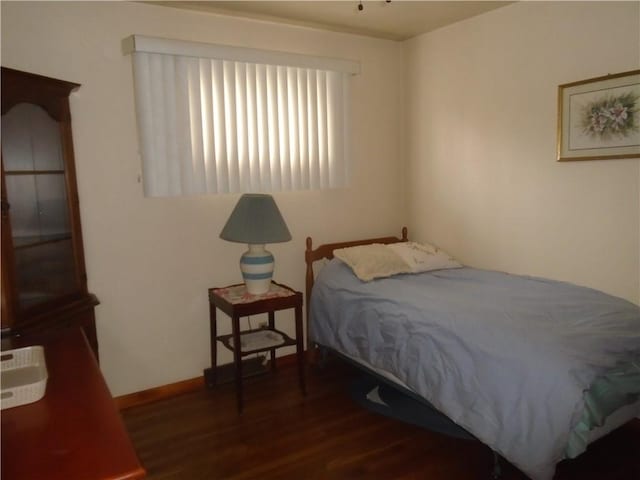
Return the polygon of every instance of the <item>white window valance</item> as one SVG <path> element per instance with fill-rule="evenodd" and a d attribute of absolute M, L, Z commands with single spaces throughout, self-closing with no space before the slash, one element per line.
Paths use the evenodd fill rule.
<path fill-rule="evenodd" d="M 348 181 L 349 77 L 359 71 L 359 64 L 351 61 L 235 47 L 162 39 L 135 35 L 124 40 L 125 52 L 133 55 L 135 92 L 141 148 L 145 194 L 151 196 L 272 191 L 345 187 Z"/>

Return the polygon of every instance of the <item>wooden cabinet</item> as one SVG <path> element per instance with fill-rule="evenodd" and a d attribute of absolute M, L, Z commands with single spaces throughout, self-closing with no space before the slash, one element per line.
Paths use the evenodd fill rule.
<path fill-rule="evenodd" d="M 78 325 L 83 328 L 92 348 L 97 355 L 94 309 L 98 302 L 95 296 L 87 291 L 87 285 L 76 182 L 69 102 L 69 94 L 80 86 L 73 83 L 2 67 L 1 75 L 2 137 L 2 336 L 52 331 Z"/>

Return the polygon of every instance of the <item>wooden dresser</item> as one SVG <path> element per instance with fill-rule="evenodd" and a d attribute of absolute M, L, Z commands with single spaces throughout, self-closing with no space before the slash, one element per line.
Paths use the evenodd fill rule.
<path fill-rule="evenodd" d="M 55 480 L 118 480 L 143 478 L 146 474 L 140 463 L 84 333 L 80 328 L 65 331 L 41 341 L 34 339 L 13 339 L 14 344 L 10 348 L 35 344 L 44 345 L 48 377 L 45 396 L 37 402 L 1 411 L 1 479 L 6 480 L 40 479 Z"/>

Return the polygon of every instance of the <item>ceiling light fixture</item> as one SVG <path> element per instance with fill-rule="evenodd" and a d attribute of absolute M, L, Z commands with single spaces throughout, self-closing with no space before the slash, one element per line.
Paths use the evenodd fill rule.
<path fill-rule="evenodd" d="M 362 12 L 364 10 L 364 6 L 362 0 L 359 0 L 358 6 L 357 7 L 358 11 Z M 385 0 L 385 3 L 390 4 L 392 0 Z"/>

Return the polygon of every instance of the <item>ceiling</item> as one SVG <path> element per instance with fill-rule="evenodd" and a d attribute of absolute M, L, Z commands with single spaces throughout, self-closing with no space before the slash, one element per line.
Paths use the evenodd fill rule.
<path fill-rule="evenodd" d="M 305 26 L 401 41 L 509 4 L 514 2 L 508 1 L 452 1 L 364 0 L 345 0 L 341 1 L 154 1 L 144 2 L 170 7 L 195 10 Z"/>

